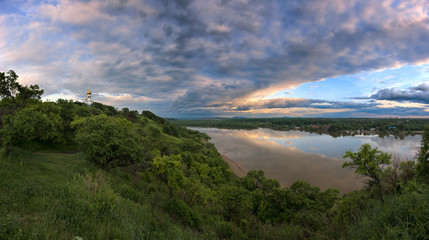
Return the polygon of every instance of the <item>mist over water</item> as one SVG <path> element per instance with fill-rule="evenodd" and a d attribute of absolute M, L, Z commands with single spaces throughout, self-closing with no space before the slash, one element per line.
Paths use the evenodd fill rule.
<path fill-rule="evenodd" d="M 277 179 L 284 188 L 299 180 L 303 180 L 322 189 L 335 188 L 344 193 L 359 189 L 363 186 L 364 178 L 355 174 L 352 169 L 343 169 L 341 166 L 345 160 L 341 157 L 347 150 L 357 151 L 362 144 L 368 143 L 373 147 L 378 147 L 380 151 L 389 152 L 401 161 L 412 160 L 420 145 L 421 135 L 408 136 L 401 140 L 392 136 L 381 138 L 376 135 L 339 137 L 335 138 L 325 134 L 318 134 L 296 131 L 277 131 L 269 129 L 243 130 L 236 130 L 209 128 L 191 128 L 207 134 L 211 137 L 210 142 L 214 143 L 216 147 L 220 152 L 239 164 L 245 170 L 262 169 L 267 177 Z"/>

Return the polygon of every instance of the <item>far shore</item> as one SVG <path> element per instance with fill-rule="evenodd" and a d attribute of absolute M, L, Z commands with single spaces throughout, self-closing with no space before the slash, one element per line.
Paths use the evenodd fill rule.
<path fill-rule="evenodd" d="M 247 175 L 247 171 L 243 170 L 243 168 L 237 163 L 226 156 L 222 154 L 220 154 L 223 160 L 227 162 L 233 173 L 239 177 L 245 177 Z"/>

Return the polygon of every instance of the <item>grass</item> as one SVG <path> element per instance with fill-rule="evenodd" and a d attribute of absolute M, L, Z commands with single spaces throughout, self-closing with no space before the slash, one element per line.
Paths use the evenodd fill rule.
<path fill-rule="evenodd" d="M 143 180 L 145 174 L 134 169 L 115 169 L 109 172 L 105 172 L 85 161 L 81 153 L 70 154 L 58 153 L 33 153 L 19 149 L 14 149 L 11 158 L 0 160 L 0 239 L 73 239 L 77 236 L 83 239 L 190 239 L 211 238 L 209 234 L 202 234 L 183 226 L 153 203 L 157 199 L 169 199 L 163 195 L 163 191 L 153 190 L 163 186 L 150 181 Z"/>

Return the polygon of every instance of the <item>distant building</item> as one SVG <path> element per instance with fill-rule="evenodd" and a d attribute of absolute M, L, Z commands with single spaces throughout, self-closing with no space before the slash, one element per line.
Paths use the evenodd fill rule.
<path fill-rule="evenodd" d="M 92 100 L 92 96 L 91 96 L 92 94 L 90 90 L 90 88 L 88 88 L 87 97 L 85 98 L 85 102 L 87 105 L 91 105 L 93 101 Z"/>
<path fill-rule="evenodd" d="M 324 131 L 328 131 L 330 127 L 329 123 L 328 125 L 324 125 L 323 128 Z"/>

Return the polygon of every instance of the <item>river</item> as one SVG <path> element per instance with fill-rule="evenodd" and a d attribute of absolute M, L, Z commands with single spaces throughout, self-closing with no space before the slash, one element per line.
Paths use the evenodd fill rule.
<path fill-rule="evenodd" d="M 225 155 L 237 163 L 244 170 L 262 169 L 267 177 L 277 179 L 284 188 L 299 180 L 303 180 L 322 189 L 335 188 L 344 193 L 359 189 L 363 186 L 364 178 L 355 174 L 352 169 L 345 169 L 341 167 L 344 161 L 342 157 L 346 150 L 357 151 L 362 144 L 368 143 L 373 147 L 378 147 L 379 150 L 392 153 L 392 158 L 398 159 L 402 161 L 413 159 L 420 146 L 421 135 L 407 136 L 402 140 L 393 136 L 381 138 L 376 135 L 362 135 L 339 137 L 335 138 L 329 135 L 310 133 L 298 131 L 278 131 L 269 129 L 243 130 L 236 130 L 209 128 L 193 128 L 192 129 L 208 134 L 211 138 L 210 142 L 214 144 L 220 153 Z"/>

